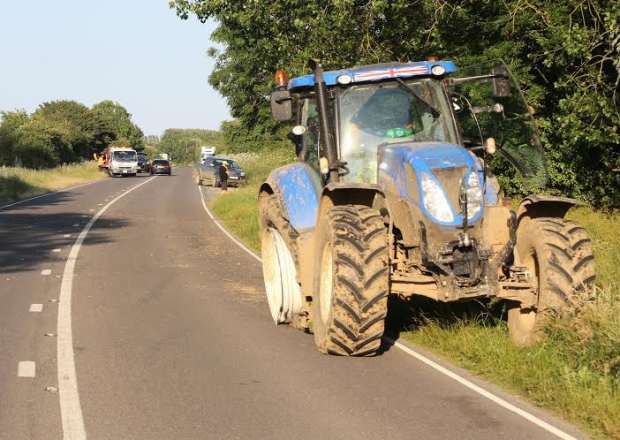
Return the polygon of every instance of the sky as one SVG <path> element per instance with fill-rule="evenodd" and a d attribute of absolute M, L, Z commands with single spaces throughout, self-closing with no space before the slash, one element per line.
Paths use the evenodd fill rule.
<path fill-rule="evenodd" d="M 206 50 L 214 44 L 208 38 L 215 27 L 213 23 L 202 24 L 194 16 L 182 21 L 168 6 L 168 0 L 31 0 L 27 2 L 0 0 L 0 111 L 25 110 L 32 114 L 41 103 L 59 100 L 73 100 L 90 107 L 104 100 L 111 100 L 125 107 L 145 135 L 161 135 L 167 128 L 192 128 L 218 130 L 222 121 L 231 119 L 225 99 L 207 83 L 215 61 L 206 55 Z"/>

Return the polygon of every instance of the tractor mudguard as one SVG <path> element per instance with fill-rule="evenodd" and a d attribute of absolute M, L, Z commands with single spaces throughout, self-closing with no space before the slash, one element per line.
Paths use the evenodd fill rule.
<path fill-rule="evenodd" d="M 293 228 L 298 232 L 315 226 L 316 217 L 318 205 L 318 194 L 320 191 L 320 179 L 317 172 L 304 164 L 292 164 L 273 170 L 263 185 L 263 189 L 269 187 L 271 192 L 278 195 L 282 202 L 285 212 L 281 213 L 286 217 Z"/>
<path fill-rule="evenodd" d="M 519 223 L 525 217 L 531 218 L 548 217 L 564 218 L 570 207 L 584 205 L 575 199 L 553 196 L 529 195 L 522 200 L 517 210 L 517 219 Z"/>

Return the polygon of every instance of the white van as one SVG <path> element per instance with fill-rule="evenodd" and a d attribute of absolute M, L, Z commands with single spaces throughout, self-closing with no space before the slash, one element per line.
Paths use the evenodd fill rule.
<path fill-rule="evenodd" d="M 108 171 L 111 178 L 117 175 L 123 175 L 136 176 L 138 172 L 138 159 L 136 150 L 128 148 L 109 148 L 109 164 Z"/>

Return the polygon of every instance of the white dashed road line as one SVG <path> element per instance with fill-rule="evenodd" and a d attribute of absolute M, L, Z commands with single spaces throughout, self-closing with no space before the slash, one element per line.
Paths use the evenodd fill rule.
<path fill-rule="evenodd" d="M 36 365 L 34 361 L 21 361 L 18 365 L 18 377 L 26 377 L 31 378 L 35 377 L 36 367 Z"/>
<path fill-rule="evenodd" d="M 41 271 L 41 275 L 42 275 L 46 276 L 51 274 L 51 270 L 49 269 L 45 269 Z"/>
<path fill-rule="evenodd" d="M 61 249 L 57 248 L 58 249 L 54 249 L 51 251 L 57 253 L 61 252 Z"/>
<path fill-rule="evenodd" d="M 41 304 L 31 304 L 29 311 L 32 312 L 41 312 L 43 307 L 43 305 Z"/>
<path fill-rule="evenodd" d="M 58 317 L 57 338 L 58 385 L 63 435 L 63 440 L 81 440 L 86 439 L 86 435 L 78 390 L 73 345 L 71 306 L 72 298 L 72 289 L 75 267 L 80 249 L 90 229 L 101 215 L 115 202 L 132 191 L 153 180 L 151 178 L 137 185 L 111 201 L 92 217 L 80 233 L 71 249 L 65 265 L 60 291 Z"/>

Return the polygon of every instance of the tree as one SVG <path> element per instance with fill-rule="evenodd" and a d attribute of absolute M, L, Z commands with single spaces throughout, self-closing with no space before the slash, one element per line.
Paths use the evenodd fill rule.
<path fill-rule="evenodd" d="M 138 150 L 142 150 L 144 142 L 143 139 L 144 135 L 142 131 L 137 125 L 132 122 L 131 115 L 123 106 L 110 100 L 105 100 L 93 106 L 93 110 L 100 132 L 104 134 L 99 141 L 104 148 L 116 140 L 122 139 L 128 141 L 130 145 Z"/>
<path fill-rule="evenodd" d="M 34 116 L 17 130 L 17 141 L 14 145 L 15 154 L 22 166 L 37 169 L 54 167 L 64 163 L 69 163 L 68 158 L 74 157 L 72 145 L 70 141 L 72 134 L 70 124 L 58 124 L 41 117 Z"/>
<path fill-rule="evenodd" d="M 0 113 L 2 117 L 2 121 L 0 124 L 0 166 L 13 166 L 18 159 L 15 147 L 19 139 L 19 128 L 26 124 L 30 119 L 30 117 L 25 110 L 20 110 L 16 111 L 4 111 Z"/>
<path fill-rule="evenodd" d="M 211 38 L 224 49 L 210 49 L 209 54 L 216 59 L 215 69 L 209 77 L 209 83 L 227 99 L 232 116 L 241 120 L 240 129 L 250 136 L 269 138 L 278 128 L 270 119 L 266 97 L 273 88 L 272 74 L 278 69 L 285 69 L 291 76 L 308 73 L 305 65 L 308 58 L 319 59 L 327 70 L 377 62 L 419 60 L 434 55 L 455 60 L 461 65 L 475 64 L 483 60 L 500 57 L 510 64 L 536 113 L 551 171 L 551 190 L 555 193 L 577 197 L 599 206 L 620 206 L 620 175 L 611 171 L 620 166 L 620 118 L 617 93 L 620 75 L 620 3 L 610 0 L 509 0 L 502 2 L 490 2 L 486 0 L 421 0 L 414 2 L 407 0 L 319 0 L 279 2 L 256 0 L 250 3 L 215 0 L 173 0 L 169 4 L 183 20 L 194 14 L 202 21 L 212 19 L 219 23 Z"/>
<path fill-rule="evenodd" d="M 47 120 L 49 126 L 56 126 L 59 133 L 62 132 L 66 133 L 66 139 L 62 142 L 70 147 L 60 151 L 59 156 L 61 163 L 67 163 L 74 162 L 80 159 L 90 159 L 93 153 L 97 151 L 94 147 L 94 141 L 98 133 L 94 116 L 91 110 L 86 106 L 75 101 L 54 101 L 41 104 L 33 114 L 33 118 Z"/>
<path fill-rule="evenodd" d="M 200 151 L 200 147 L 208 145 L 217 147 L 220 152 L 222 145 L 220 133 L 218 131 L 198 129 L 167 129 L 162 136 L 160 141 L 157 145 L 157 150 L 164 153 L 171 152 L 175 161 L 180 162 L 193 162 L 199 158 Z"/>

